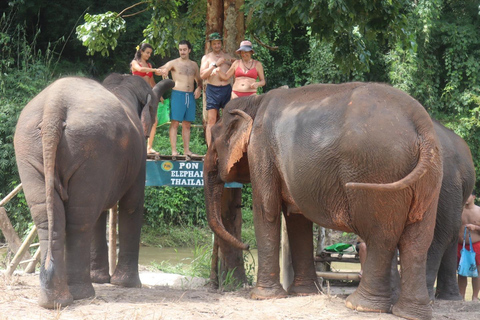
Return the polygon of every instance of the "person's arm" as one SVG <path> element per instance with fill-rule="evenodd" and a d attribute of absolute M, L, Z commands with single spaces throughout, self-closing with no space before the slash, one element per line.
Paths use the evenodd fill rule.
<path fill-rule="evenodd" d="M 136 60 L 132 60 L 131 65 L 131 70 L 133 74 L 133 71 L 144 72 L 155 72 L 156 70 L 156 69 L 149 67 L 142 67 Z"/>
<path fill-rule="evenodd" d="M 238 64 L 238 60 L 236 60 L 232 65 L 229 70 L 225 73 L 222 72 L 219 67 L 216 68 L 214 72 L 219 75 L 219 76 L 222 80 L 227 81 L 233 76 L 236 68 Z"/>
<path fill-rule="evenodd" d="M 194 62 L 193 62 L 195 66 L 196 71 L 195 76 L 195 80 L 197 84 L 197 88 L 195 89 L 194 94 L 195 99 L 197 99 L 200 97 L 203 85 L 203 81 L 200 75 L 199 69 L 197 64 Z"/>
<path fill-rule="evenodd" d="M 465 227 L 471 231 L 480 231 L 480 225 L 470 224 L 466 224 Z"/>
<path fill-rule="evenodd" d="M 200 70 L 200 76 L 202 79 L 206 79 L 211 75 L 212 71 L 216 68 L 216 64 L 214 63 L 209 63 L 209 60 L 207 59 L 207 55 L 204 55 L 202 58 Z"/>
<path fill-rule="evenodd" d="M 173 60 L 168 62 L 167 63 L 159 68 L 158 69 L 160 74 L 156 74 L 159 75 L 160 75 L 165 78 L 168 78 L 168 75 L 171 70 L 174 69 L 173 62 Z"/>
<path fill-rule="evenodd" d="M 261 87 L 265 86 L 266 83 L 264 73 L 263 65 L 258 61 L 257 60 L 256 67 L 257 71 L 259 80 L 258 82 L 255 82 L 251 84 L 251 88 L 258 89 L 256 88 Z"/>

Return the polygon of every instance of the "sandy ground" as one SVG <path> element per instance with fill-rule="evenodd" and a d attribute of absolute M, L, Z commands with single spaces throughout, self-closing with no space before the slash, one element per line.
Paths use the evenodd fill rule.
<path fill-rule="evenodd" d="M 95 284 L 96 296 L 92 298 L 76 301 L 70 306 L 61 310 L 49 310 L 41 308 L 37 304 L 39 289 L 38 275 L 16 274 L 10 278 L 0 275 L 0 319 L 66 319 L 147 319 L 151 320 L 166 319 L 218 319 L 241 320 L 257 319 L 263 320 L 316 319 L 401 319 L 390 314 L 360 313 L 346 308 L 344 304 L 346 297 L 356 288 L 349 286 L 331 286 L 328 293 L 313 296 L 261 301 L 256 301 L 248 299 L 248 288 L 233 292 L 219 292 L 204 286 L 205 280 L 186 278 L 182 276 L 157 272 L 141 271 L 142 289 L 122 288 L 107 284 Z M 461 320 L 480 319 L 480 303 L 470 302 L 457 302 L 437 301 L 433 306 L 434 319 L 456 319 Z"/>

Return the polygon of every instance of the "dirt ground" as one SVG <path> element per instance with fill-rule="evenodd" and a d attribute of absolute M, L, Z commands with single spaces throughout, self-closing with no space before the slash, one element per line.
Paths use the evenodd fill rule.
<path fill-rule="evenodd" d="M 248 288 L 235 292 L 221 293 L 204 286 L 204 279 L 189 279 L 181 276 L 143 270 L 140 275 L 144 287 L 137 289 L 116 287 L 108 284 L 95 284 L 96 297 L 75 301 L 72 305 L 60 310 L 47 310 L 38 306 L 39 280 L 38 275 L 16 274 L 10 278 L 0 274 L 0 320 L 27 319 L 31 320 L 44 319 L 104 319 L 146 319 L 150 320 L 167 319 L 218 319 L 241 320 L 249 319 L 270 320 L 311 319 L 401 319 L 390 314 L 360 313 L 346 308 L 344 304 L 346 297 L 356 288 L 351 286 L 333 286 L 329 288 L 329 293 L 313 296 L 261 301 L 256 301 L 248 299 Z M 470 302 L 457 302 L 437 301 L 433 306 L 434 319 L 476 320 L 480 318 L 480 303 Z"/>

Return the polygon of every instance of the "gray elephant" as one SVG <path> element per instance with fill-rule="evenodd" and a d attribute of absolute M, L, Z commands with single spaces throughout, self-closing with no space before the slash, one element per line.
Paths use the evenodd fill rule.
<path fill-rule="evenodd" d="M 287 295 L 279 283 L 279 260 L 280 214 L 282 206 L 286 208 L 286 222 L 292 254 L 294 281 L 288 292 L 296 294 L 308 294 L 315 291 L 316 276 L 311 267 L 313 263 L 312 223 L 360 235 L 369 247 L 363 278 L 358 288 L 346 301 L 348 307 L 359 311 L 390 312 L 408 319 L 431 319 L 432 312 L 426 284 L 426 264 L 427 252 L 433 236 L 438 199 L 442 178 L 442 160 L 440 147 L 430 117 L 422 106 L 410 96 L 387 85 L 368 83 L 350 83 L 338 85 L 314 85 L 293 89 L 277 89 L 263 95 L 236 99 L 229 102 L 221 119 L 212 129 L 212 142 L 205 158 L 204 173 L 207 214 L 209 225 L 217 235 L 235 247 L 245 249 L 249 247 L 224 230 L 220 217 L 220 203 L 224 182 L 235 181 L 252 184 L 254 224 L 258 248 L 259 264 L 257 284 L 250 294 L 253 299 L 279 298 Z M 402 272 L 401 294 L 392 309 L 390 282 L 390 266 L 398 245 L 400 253 Z"/>
<path fill-rule="evenodd" d="M 428 252 L 427 267 L 427 285 L 431 299 L 462 300 L 459 290 L 456 276 L 457 264 L 457 254 L 458 232 L 461 226 L 461 217 L 464 205 L 473 189 L 475 181 L 475 170 L 470 150 L 465 141 L 451 130 L 434 120 L 434 127 L 442 147 L 443 161 L 443 177 L 439 200 L 433 241 Z M 436 292 L 434 290 L 435 280 L 437 280 Z"/>
<path fill-rule="evenodd" d="M 159 98 L 166 90 L 173 87 L 173 80 L 163 80 L 152 89 L 141 77 L 113 74 L 105 80 L 105 86 L 91 79 L 72 77 L 57 80 L 36 96 L 22 111 L 17 124 L 14 140 L 16 159 L 25 194 L 34 222 L 38 229 L 42 258 L 40 277 L 41 290 L 39 304 L 47 308 L 69 305 L 74 299 L 80 299 L 94 295 L 90 274 L 90 245 L 92 241 L 94 226 L 102 212 L 119 202 L 119 234 L 120 248 L 117 267 L 110 283 L 123 286 L 141 286 L 138 274 L 138 257 L 141 225 L 143 213 L 146 155 L 146 139 L 156 115 Z"/>

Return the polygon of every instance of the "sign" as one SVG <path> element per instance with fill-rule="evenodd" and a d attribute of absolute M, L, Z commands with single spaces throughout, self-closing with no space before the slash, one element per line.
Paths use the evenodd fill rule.
<path fill-rule="evenodd" d="M 152 161 L 148 159 L 146 169 L 146 186 L 169 186 L 192 187 L 204 187 L 203 172 L 203 161 L 191 161 L 169 160 Z M 228 188 L 241 188 L 242 184 L 234 182 L 224 185 Z"/>

